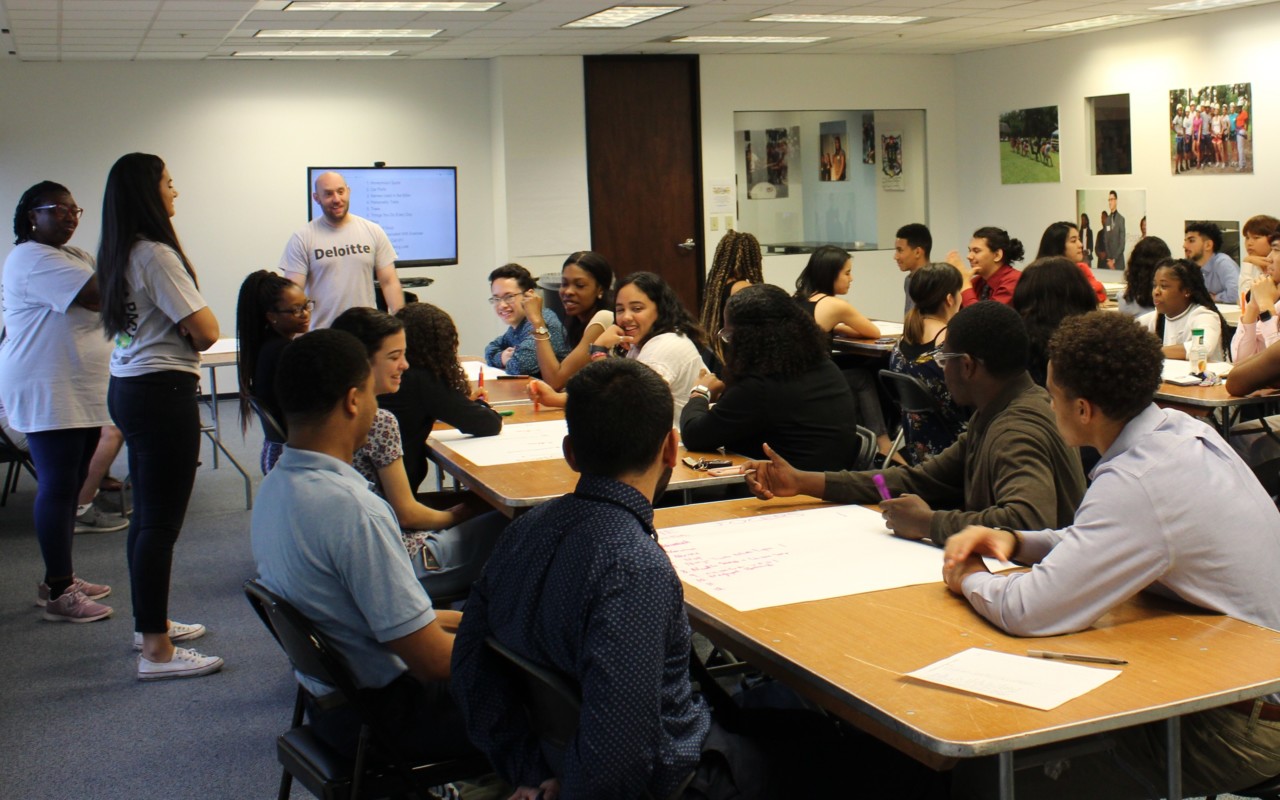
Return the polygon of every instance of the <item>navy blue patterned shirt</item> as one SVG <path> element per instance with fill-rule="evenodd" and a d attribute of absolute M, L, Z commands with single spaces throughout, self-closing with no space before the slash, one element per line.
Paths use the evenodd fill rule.
<path fill-rule="evenodd" d="M 701 696 L 693 693 L 689 677 L 690 628 L 684 607 L 682 586 L 668 558 L 656 542 L 651 504 L 640 492 L 618 481 L 583 475 L 574 493 L 541 505 L 508 526 L 471 593 L 453 651 L 452 690 L 466 720 L 468 734 L 507 782 L 532 787 L 553 776 L 524 720 L 519 698 L 483 641 L 490 635 L 526 658 L 567 675 L 581 685 L 583 709 L 577 735 L 566 752 L 561 773 L 562 799 L 640 797 L 646 790 L 655 797 L 667 797 L 697 764 L 710 723 L 710 711 Z"/>

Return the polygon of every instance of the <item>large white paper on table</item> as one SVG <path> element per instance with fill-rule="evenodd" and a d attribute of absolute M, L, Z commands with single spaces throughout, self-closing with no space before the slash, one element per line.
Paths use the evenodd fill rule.
<path fill-rule="evenodd" d="M 208 349 L 204 353 L 210 355 L 232 353 L 238 353 L 238 339 L 233 337 L 219 339 Z"/>
<path fill-rule="evenodd" d="M 898 538 L 888 531 L 880 514 L 858 505 L 828 507 L 662 529 L 660 540 L 681 579 L 742 612 L 756 609 L 941 581 L 942 551 L 924 544 Z M 993 570 L 1008 568 L 992 561 Z"/>
<path fill-rule="evenodd" d="M 886 336 L 902 335 L 904 331 L 904 324 L 899 322 L 880 320 L 872 320 L 874 324 L 878 327 L 882 336 Z"/>
<path fill-rule="evenodd" d="M 1078 665 L 975 648 L 971 648 L 905 675 L 920 680 L 1047 711 L 1097 688 L 1120 675 L 1121 670 Z"/>
<path fill-rule="evenodd" d="M 489 366 L 480 361 L 462 361 L 461 364 L 468 380 L 475 383 L 478 379 L 482 371 L 486 380 L 494 380 L 507 377 L 514 377 L 506 374 L 503 370 Z"/>
<path fill-rule="evenodd" d="M 503 426 L 501 433 L 495 436 L 474 437 L 456 430 L 435 431 L 431 435 L 432 439 L 449 443 L 449 447 L 456 453 L 468 459 L 478 466 L 493 466 L 526 462 L 563 459 L 562 443 L 567 431 L 565 419 Z"/>
<path fill-rule="evenodd" d="M 1162 372 L 1162 380 L 1169 381 L 1183 378 L 1191 373 L 1190 363 L 1186 360 L 1167 358 L 1163 361 Z M 1232 367 L 1231 362 L 1207 362 L 1207 369 L 1221 377 L 1228 375 Z"/>

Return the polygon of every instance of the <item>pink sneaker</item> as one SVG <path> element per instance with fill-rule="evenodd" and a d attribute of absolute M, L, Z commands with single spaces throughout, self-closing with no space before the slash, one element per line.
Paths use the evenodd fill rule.
<path fill-rule="evenodd" d="M 73 582 L 68 591 L 80 591 L 90 600 L 99 600 L 111 594 L 111 586 L 91 584 L 78 577 L 73 577 Z M 49 586 L 43 582 L 38 585 L 36 607 L 45 607 L 48 601 L 49 593 Z"/>
<path fill-rule="evenodd" d="M 71 588 L 55 600 L 47 601 L 43 615 L 44 619 L 52 621 L 65 621 L 75 623 L 86 623 L 106 618 L 112 615 L 113 609 L 90 599 L 82 592 Z"/>

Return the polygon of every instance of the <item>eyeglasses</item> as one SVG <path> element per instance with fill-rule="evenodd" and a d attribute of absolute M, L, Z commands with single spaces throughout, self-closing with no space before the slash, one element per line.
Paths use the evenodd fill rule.
<path fill-rule="evenodd" d="M 727 326 L 720 329 L 717 334 L 718 339 L 722 342 L 727 344 L 731 342 L 732 334 L 732 328 Z"/>
<path fill-rule="evenodd" d="M 315 301 L 309 300 L 302 305 L 281 309 L 273 309 L 274 313 L 284 314 L 288 314 L 299 318 L 308 313 L 312 312 L 315 307 Z"/>
<path fill-rule="evenodd" d="M 492 296 L 488 299 L 488 303 L 492 306 L 496 306 L 500 304 L 514 305 L 517 299 L 522 297 L 523 293 L 509 293 L 498 296 Z"/>
<path fill-rule="evenodd" d="M 54 203 L 35 207 L 31 210 L 52 210 L 61 218 L 73 217 L 78 220 L 83 216 L 84 209 L 77 206 L 69 206 L 64 204 Z"/>
<path fill-rule="evenodd" d="M 947 361 L 969 355 L 965 353 L 955 352 L 946 352 L 940 348 L 936 348 L 927 354 L 933 360 L 939 364 L 943 364 Z"/>

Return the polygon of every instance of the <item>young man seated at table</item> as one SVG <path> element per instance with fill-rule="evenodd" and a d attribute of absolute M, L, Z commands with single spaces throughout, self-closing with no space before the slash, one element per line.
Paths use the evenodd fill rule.
<path fill-rule="evenodd" d="M 861 472 L 800 472 L 766 446 L 770 460 L 749 462 L 748 486 L 761 499 L 802 494 L 842 503 L 880 503 L 889 529 L 903 538 L 928 539 L 941 546 L 948 537 L 970 524 L 1002 525 L 1024 528 L 1065 525 L 1071 521 L 1085 489 L 1078 451 L 1066 445 L 1055 426 L 1046 391 L 1035 384 L 1027 373 L 1029 339 L 1019 314 L 1008 306 L 994 301 L 984 301 L 959 311 L 948 325 L 946 341 L 934 357 L 943 367 L 946 384 L 957 404 L 976 408 L 967 430 L 950 447 L 920 465 Z M 894 499 L 882 500 L 873 477 L 882 476 Z"/>
<path fill-rule="evenodd" d="M 488 301 L 499 318 L 510 328 L 486 346 L 484 358 L 487 365 L 505 370 L 508 375 L 540 376 L 540 369 L 537 358 L 537 340 L 548 339 L 557 358 L 562 360 L 569 352 L 562 323 L 551 309 L 545 309 L 542 313 L 544 324 L 535 328 L 525 315 L 524 302 L 537 288 L 536 282 L 527 269 L 518 264 L 511 263 L 493 270 L 489 276 L 491 295 Z"/>
<path fill-rule="evenodd" d="M 251 544 L 262 584 L 292 604 L 328 638 L 348 662 L 359 684 L 409 756 L 451 757 L 473 752 L 448 689 L 450 659 L 459 613 L 434 609 L 412 568 L 392 509 L 351 465 L 352 456 L 365 442 L 377 408 L 372 372 L 364 346 L 347 332 L 324 329 L 305 334 L 283 350 L 277 370 L 276 394 L 290 433 L 282 457 L 261 484 L 251 521 Z M 361 723 L 349 704 L 330 708 L 324 699 L 333 689 L 310 679 L 299 679 L 309 692 L 308 715 L 319 736 L 340 752 L 354 755 Z"/>
<path fill-rule="evenodd" d="M 1092 472 L 1093 481 L 1073 523 L 1060 530 L 1015 530 L 973 526 L 947 540 L 943 575 L 949 589 L 967 599 L 979 614 L 1007 633 L 1024 636 L 1050 636 L 1084 630 L 1113 608 L 1146 589 L 1271 629 L 1280 628 L 1280 514 L 1242 460 L 1212 428 L 1176 410 L 1160 409 L 1153 402 L 1164 362 L 1159 340 L 1126 317 L 1108 311 L 1067 318 L 1051 340 L 1048 383 L 1059 428 L 1069 444 L 1094 446 L 1103 456 Z M 1190 796 L 1248 788 L 1280 771 L 1280 696 L 1272 695 L 1190 715 L 1182 719 L 1184 791 Z M 1038 798 L 1159 798 L 1165 775 L 1165 727 L 1159 723 L 1113 733 L 1127 772 L 1109 755 L 1075 758 L 1056 780 L 1035 769 L 1017 772 L 1017 794 Z M 1030 572 L 991 575 L 979 555 L 1033 565 Z"/>
<path fill-rule="evenodd" d="M 662 494 L 676 462 L 679 438 L 671 426 L 674 402 L 666 382 L 643 362 L 608 358 L 586 366 L 567 383 L 565 459 L 582 475 L 573 493 L 538 506 L 508 526 L 471 594 L 454 649 L 453 686 L 471 736 L 507 782 L 521 787 L 513 797 L 611 798 L 670 797 L 683 785 L 689 798 L 831 797 L 855 775 L 860 786 L 882 779 L 899 798 L 936 785 L 939 777 L 870 739 L 849 750 L 823 718 L 810 712 L 786 711 L 790 736 L 780 735 L 768 745 L 730 730 L 690 683 L 690 631 L 680 580 L 657 539 L 651 502 Z M 507 680 L 502 662 L 485 644 L 489 635 L 527 659 L 562 674 L 580 687 L 582 708 L 575 737 L 565 749 L 559 775 L 553 773 L 524 715 L 522 692 Z M 784 776 L 770 766 L 775 761 L 794 767 L 794 774 Z"/>

